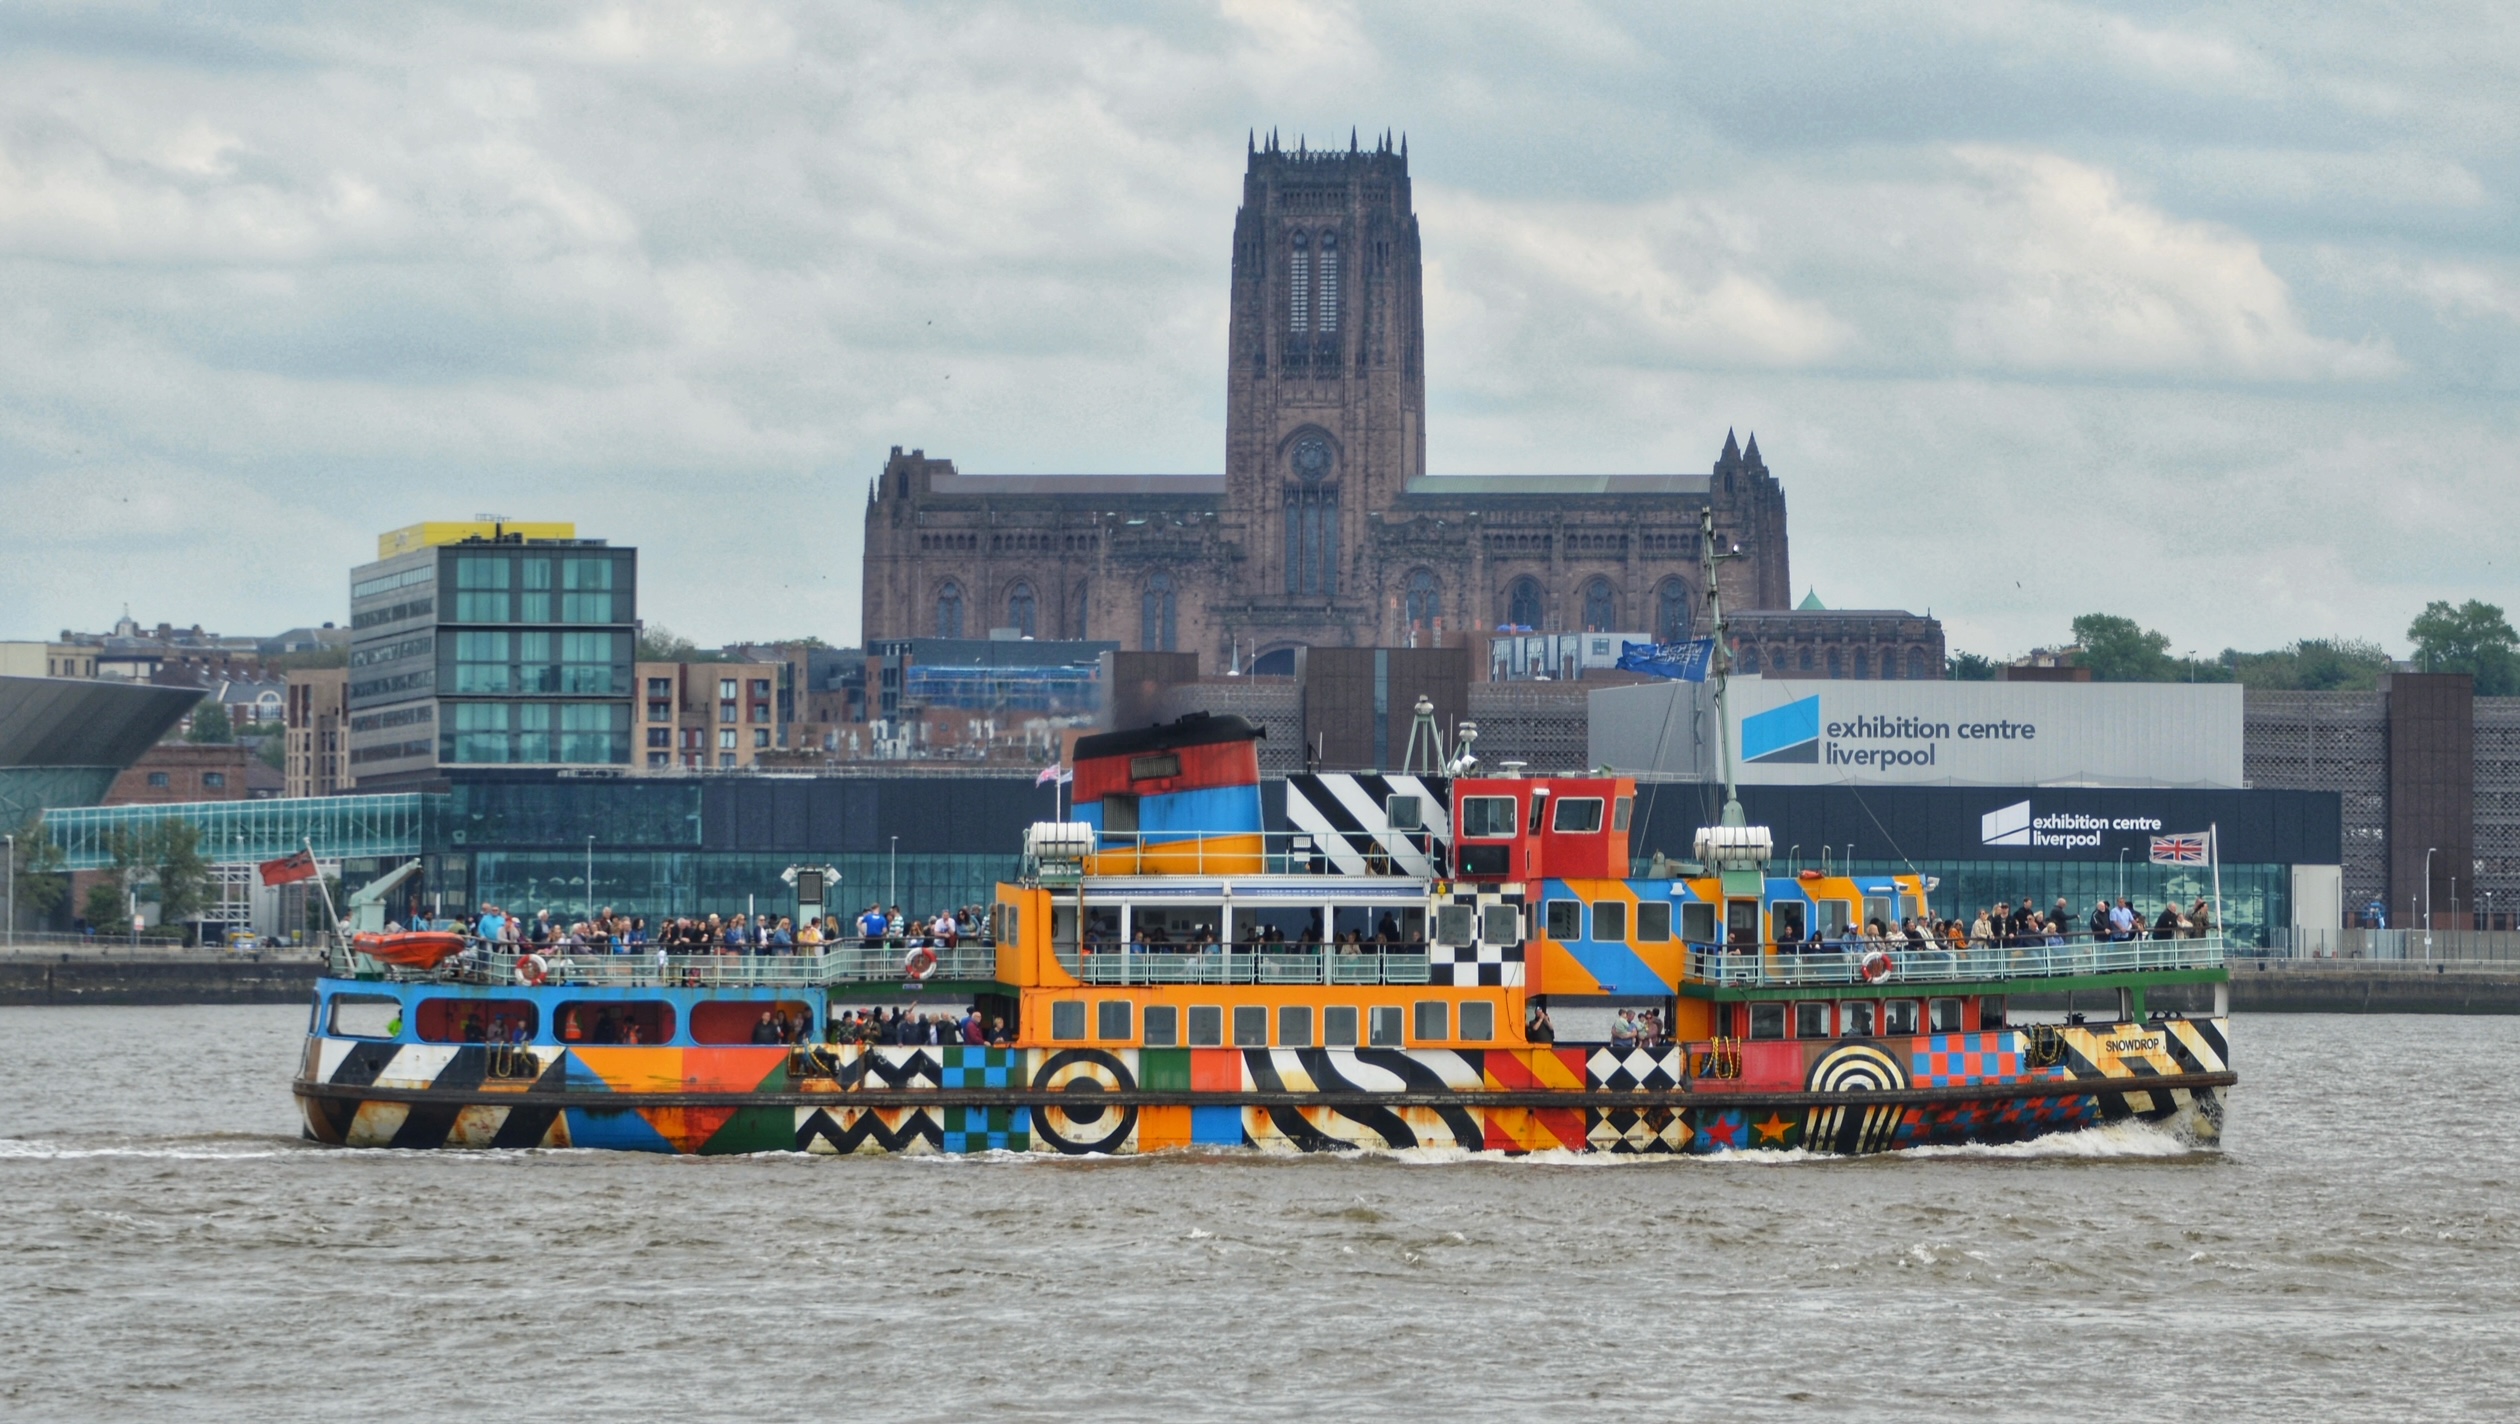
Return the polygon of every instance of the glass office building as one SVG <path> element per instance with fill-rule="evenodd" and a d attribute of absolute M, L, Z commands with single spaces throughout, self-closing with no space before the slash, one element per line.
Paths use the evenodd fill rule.
<path fill-rule="evenodd" d="M 413 548 L 352 570 L 350 591 L 352 636 L 347 697 L 349 771 L 361 790 L 418 788 L 452 767 L 495 765 L 626 766 L 630 763 L 636 633 L 636 551 L 590 540 L 495 533 Z"/>

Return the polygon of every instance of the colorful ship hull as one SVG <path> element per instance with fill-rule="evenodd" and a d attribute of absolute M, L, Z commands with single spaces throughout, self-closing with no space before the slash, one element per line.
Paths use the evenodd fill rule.
<path fill-rule="evenodd" d="M 1702 1153 L 1758 1149 L 1864 1153 L 1926 1145 L 2011 1142 L 2121 1121 L 2151 1122 L 2202 1146 L 2218 1140 L 2227 1070 L 2227 1020 L 2170 1018 L 2145 1024 L 2045 1027 L 1879 1039 L 1700 1044 L 1652 1050 L 1565 1047 L 1505 1049 L 1154 1049 L 811 1046 L 589 1046 L 396 1043 L 323 1036 L 311 1039 L 297 1089 L 310 1137 L 357 1147 L 602 1148 L 695 1154 L 774 1152 L 1126 1153 L 1238 1147 L 1283 1153 L 1430 1148 L 1477 1152 Z"/>

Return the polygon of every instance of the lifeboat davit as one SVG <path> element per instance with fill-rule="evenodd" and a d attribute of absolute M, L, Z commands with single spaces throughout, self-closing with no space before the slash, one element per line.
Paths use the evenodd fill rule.
<path fill-rule="evenodd" d="M 352 937 L 352 949 L 394 965 L 425 969 L 433 968 L 460 953 L 466 944 L 462 934 L 445 931 L 415 931 L 389 934 L 359 934 Z"/>

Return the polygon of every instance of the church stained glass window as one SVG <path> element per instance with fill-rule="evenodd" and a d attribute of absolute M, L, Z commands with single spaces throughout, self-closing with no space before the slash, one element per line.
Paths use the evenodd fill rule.
<path fill-rule="evenodd" d="M 1286 591 L 1291 595 L 1335 595 L 1337 591 L 1338 546 L 1338 490 L 1329 477 L 1336 459 L 1326 439 L 1315 433 L 1296 440 L 1288 455 L 1297 483 L 1285 491 L 1286 522 L 1285 543 Z"/>
<path fill-rule="evenodd" d="M 1037 620 L 1037 598 L 1029 582 L 1017 582 L 1009 592 L 1007 626 L 1012 627 L 1021 638 L 1035 636 Z"/>
<path fill-rule="evenodd" d="M 1676 644 L 1689 638 L 1693 622 L 1692 600 L 1687 586 L 1678 579 L 1669 579 L 1660 585 L 1657 592 L 1657 614 L 1654 632 L 1659 642 Z"/>
<path fill-rule="evenodd" d="M 1326 334 L 1333 334 L 1337 331 L 1339 315 L 1339 254 L 1336 235 L 1325 233 L 1321 238 L 1319 259 L 1320 273 L 1318 330 Z"/>
<path fill-rule="evenodd" d="M 1543 616 L 1543 602 L 1540 588 L 1536 580 L 1525 577 L 1516 580 L 1510 588 L 1508 595 L 1507 622 L 1515 627 L 1535 630 L 1541 628 Z"/>
<path fill-rule="evenodd" d="M 943 638 L 959 638 L 964 636 L 964 599 L 958 584 L 948 580 L 937 593 L 935 623 L 936 636 Z"/>
<path fill-rule="evenodd" d="M 1299 233 L 1294 236 L 1290 267 L 1290 329 L 1297 332 L 1308 331 L 1311 320 L 1310 296 L 1311 282 L 1311 269 L 1307 235 Z"/>
<path fill-rule="evenodd" d="M 1168 573 L 1158 572 L 1149 579 L 1142 600 L 1142 646 L 1145 650 L 1170 652 L 1176 650 L 1176 596 L 1173 582 Z"/>
<path fill-rule="evenodd" d="M 1434 574 L 1425 568 L 1412 571 L 1407 580 L 1405 613 L 1408 630 L 1414 634 L 1432 636 L 1440 611 L 1439 589 Z"/>
<path fill-rule="evenodd" d="M 1583 622 L 1585 631 L 1594 632 L 1611 631 L 1617 623 L 1615 599 L 1612 587 L 1607 579 L 1596 577 L 1588 582 L 1583 588 Z"/>

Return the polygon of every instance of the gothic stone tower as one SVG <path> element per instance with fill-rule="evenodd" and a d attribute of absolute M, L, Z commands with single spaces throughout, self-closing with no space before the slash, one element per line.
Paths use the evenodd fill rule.
<path fill-rule="evenodd" d="M 1243 553 L 1225 586 L 1211 592 L 1205 622 L 1213 657 L 1296 643 L 1373 644 L 1380 630 L 1372 589 L 1370 519 L 1399 502 L 1409 481 L 1424 471 L 1424 380 L 1420 245 L 1403 142 L 1329 151 L 1285 150 L 1274 137 L 1249 149 L 1243 199 L 1235 223 L 1229 332 L 1225 507 L 1228 531 Z"/>

